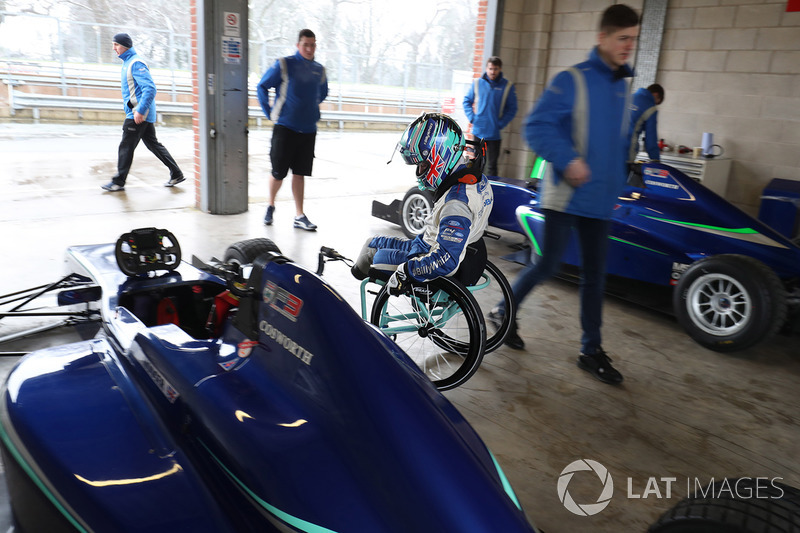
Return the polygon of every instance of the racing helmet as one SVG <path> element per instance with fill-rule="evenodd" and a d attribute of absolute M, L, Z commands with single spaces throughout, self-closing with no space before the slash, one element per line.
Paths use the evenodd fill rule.
<path fill-rule="evenodd" d="M 442 182 L 458 165 L 461 160 L 465 145 L 465 138 L 459 125 L 449 116 L 437 113 L 423 113 L 406 128 L 397 146 L 403 160 L 407 165 L 416 165 L 417 169 L 416 174 L 422 188 L 436 190 Z"/>

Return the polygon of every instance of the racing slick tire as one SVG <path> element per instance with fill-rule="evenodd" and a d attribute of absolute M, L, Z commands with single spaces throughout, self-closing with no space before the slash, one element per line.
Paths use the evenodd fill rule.
<path fill-rule="evenodd" d="M 409 238 L 414 238 L 423 231 L 426 218 L 431 214 L 433 203 L 433 194 L 432 192 L 414 187 L 407 192 L 402 200 L 399 214 L 400 218 L 399 224 L 404 234 Z"/>
<path fill-rule="evenodd" d="M 397 295 L 390 294 L 385 284 L 377 294 L 372 310 L 370 321 L 391 338 L 411 359 L 439 390 L 449 390 L 466 382 L 477 370 L 485 354 L 486 332 L 485 324 L 477 303 L 468 290 L 460 282 L 442 277 L 426 283 L 413 285 L 408 293 Z"/>
<path fill-rule="evenodd" d="M 715 481 L 703 488 L 703 493 L 686 498 L 667 511 L 648 529 L 648 533 L 782 533 L 800 531 L 800 491 L 793 487 L 765 479 L 743 478 Z"/>
<path fill-rule="evenodd" d="M 224 262 L 242 265 L 251 264 L 262 254 L 269 252 L 281 253 L 279 248 L 272 240 L 265 238 L 255 238 L 237 242 L 230 245 L 227 249 L 224 256 Z"/>
<path fill-rule="evenodd" d="M 673 295 L 673 308 L 680 324 L 696 342 L 709 349 L 720 352 L 731 352 L 745 349 L 772 336 L 785 323 L 787 310 L 787 296 L 782 282 L 768 266 L 753 258 L 741 255 L 727 254 L 705 258 L 694 263 L 682 274 Z"/>

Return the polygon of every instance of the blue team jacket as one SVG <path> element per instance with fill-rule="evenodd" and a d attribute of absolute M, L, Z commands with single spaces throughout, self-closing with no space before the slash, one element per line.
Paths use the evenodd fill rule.
<path fill-rule="evenodd" d="M 304 59 L 298 50 L 294 55 L 278 59 L 264 74 L 257 88 L 258 99 L 264 114 L 275 123 L 300 133 L 316 133 L 320 112 L 319 105 L 328 96 L 328 85 L 324 67 L 315 61 Z M 275 87 L 276 93 L 274 102 L 270 106 L 268 90 Z"/>
<path fill-rule="evenodd" d="M 642 131 L 644 131 L 645 148 L 650 158 L 655 161 L 660 161 L 660 150 L 658 146 L 657 121 L 658 110 L 653 94 L 645 88 L 640 88 L 634 93 L 631 108 L 630 124 L 631 132 L 631 151 L 629 155 L 629 160 L 633 161 L 638 150 L 638 140 Z"/>
<path fill-rule="evenodd" d="M 485 73 L 478 81 L 477 96 L 475 92 L 475 83 L 471 84 L 463 100 L 463 108 L 467 118 L 473 126 L 472 133 L 477 137 L 486 140 L 501 140 L 500 131 L 508 125 L 517 113 L 518 104 L 514 85 L 501 74 L 496 81 L 491 81 Z M 506 88 L 510 85 L 504 105 L 502 101 Z M 477 110 L 473 110 L 473 105 L 477 99 Z"/>
<path fill-rule="evenodd" d="M 588 60 L 575 66 L 572 71 L 563 71 L 556 76 L 540 98 L 527 118 L 524 127 L 525 140 L 537 154 L 550 163 L 551 170 L 543 180 L 541 197 L 542 207 L 589 218 L 608 219 L 627 180 L 627 154 L 629 143 L 629 85 L 625 78 L 633 76 L 631 69 L 624 65 L 619 71 L 613 71 L 599 56 L 595 47 Z M 570 187 L 562 178 L 563 172 L 569 163 L 579 156 L 584 158 L 591 171 L 590 181 L 579 188 Z M 579 74 L 585 82 L 585 102 L 577 97 L 575 73 Z M 583 140 L 579 139 L 579 131 L 584 131 Z"/>
<path fill-rule="evenodd" d="M 119 56 L 123 61 L 121 76 L 121 92 L 127 119 L 133 119 L 135 110 L 144 115 L 147 122 L 154 123 L 156 119 L 156 108 L 155 104 L 156 88 L 147 65 L 136 53 L 133 47 Z M 129 101 L 133 107 L 128 106 Z"/>

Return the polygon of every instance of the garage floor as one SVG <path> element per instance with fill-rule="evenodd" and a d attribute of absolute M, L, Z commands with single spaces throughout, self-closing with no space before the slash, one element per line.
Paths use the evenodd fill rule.
<path fill-rule="evenodd" d="M 476 428 L 500 462 L 533 522 L 546 533 L 641 531 L 684 496 L 726 476 L 758 477 L 800 486 L 800 434 L 797 393 L 800 376 L 799 337 L 780 336 L 747 351 L 729 355 L 708 351 L 695 344 L 671 317 L 610 297 L 605 304 L 604 346 L 626 379 L 620 387 L 602 384 L 575 366 L 579 337 L 577 287 L 562 281 L 551 281 L 536 290 L 522 305 L 520 322 L 527 349 L 522 352 L 503 347 L 487 357 L 474 378 L 461 388 L 444 393 Z M 4 254 L 0 293 L 52 281 L 62 273 L 63 250 L 68 245 L 111 242 L 131 228 L 156 225 L 170 230 L 178 237 L 185 257 L 221 255 L 229 243 L 252 237 L 271 237 L 288 257 L 312 269 L 316 267 L 316 254 L 322 244 L 354 257 L 365 238 L 375 233 L 399 233 L 397 227 L 369 216 L 373 198 L 387 203 L 413 185 L 413 172 L 396 161 L 386 166 L 398 134 L 320 133 L 314 176 L 307 179 L 306 213 L 320 228 L 313 234 L 291 228 L 293 209 L 288 183 L 281 192 L 273 227 L 262 226 L 266 195 L 268 132 L 250 132 L 250 211 L 227 217 L 202 213 L 194 207 L 194 190 L 190 180 L 172 190 L 162 187 L 168 173 L 143 146 L 139 148 L 125 193 L 103 193 L 99 188 L 113 173 L 120 127 L 21 125 L 0 124 L 0 216 Z M 615 488 L 608 507 L 593 516 L 574 515 L 558 500 L 557 481 L 568 464 L 581 459 L 593 460 L 607 468 Z M 192 144 L 189 131 L 159 127 L 159 137 L 189 174 Z M 577 504 L 595 503 L 603 487 L 595 473 L 577 472 L 569 485 L 569 493 Z M 324 276 L 355 306 L 358 285 L 343 265 L 330 264 Z M 520 265 L 499 259 L 523 239 L 517 234 L 504 233 L 502 240 L 489 242 L 492 259 L 513 279 Z M 0 351 L 27 349 L 76 338 L 72 333 L 42 336 L 0 347 Z M 7 374 L 17 358 L 0 356 L 0 377 Z M 23 326 L 0 321 L 0 337 Z M 0 531 L 6 531 L 4 511 L 0 508 Z"/>

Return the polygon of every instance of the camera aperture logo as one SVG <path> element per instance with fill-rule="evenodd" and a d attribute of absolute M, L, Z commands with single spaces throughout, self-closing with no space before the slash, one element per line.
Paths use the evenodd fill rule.
<path fill-rule="evenodd" d="M 599 513 L 607 507 L 612 497 L 614 488 L 613 481 L 609 472 L 602 464 L 590 459 L 580 459 L 568 464 L 561 473 L 558 480 L 557 487 L 558 495 L 560 500 L 567 510 L 579 516 L 591 516 Z M 574 501 L 568 490 L 568 486 L 575 473 L 582 471 L 593 471 L 598 477 L 602 485 L 602 490 L 596 502 L 580 504 Z"/>
<path fill-rule="evenodd" d="M 557 489 L 559 499 L 566 509 L 575 515 L 587 517 L 600 513 L 609 505 L 614 489 L 612 477 L 607 468 L 598 462 L 590 459 L 578 459 L 565 467 L 558 478 Z M 706 483 L 697 478 L 686 478 L 686 497 L 696 499 L 715 499 L 728 501 L 756 499 L 781 499 L 784 495 L 784 487 L 781 483 L 782 477 L 761 477 L 724 478 L 715 480 L 713 477 Z M 672 498 L 676 488 L 680 487 L 677 476 L 650 476 L 645 484 L 635 483 L 633 478 L 627 477 L 627 499 Z M 602 489 L 598 487 L 590 474 L 581 477 L 573 491 L 585 498 L 594 494 L 596 489 L 600 494 L 595 502 L 577 503 L 568 489 L 575 474 L 580 472 L 593 472 L 599 479 Z M 637 490 L 641 485 L 645 487 L 642 491 Z"/>

